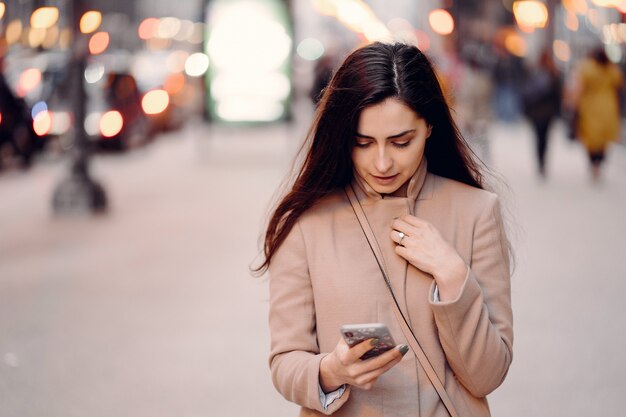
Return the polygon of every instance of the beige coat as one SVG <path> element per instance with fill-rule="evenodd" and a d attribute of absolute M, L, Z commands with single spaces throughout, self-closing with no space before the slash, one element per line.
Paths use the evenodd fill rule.
<path fill-rule="evenodd" d="M 407 198 L 382 197 L 361 180 L 355 181 L 355 189 L 383 252 L 395 293 L 419 340 L 461 416 L 490 416 L 486 396 L 502 383 L 512 360 L 512 320 L 508 250 L 496 195 L 428 173 L 424 161 L 410 182 Z M 353 323 L 382 322 L 387 324 L 397 344 L 407 343 L 394 316 L 383 278 L 345 194 L 342 189 L 325 198 L 301 217 L 273 258 L 270 268 L 270 313 L 271 349 L 270 364 L 274 385 L 285 398 L 302 406 L 300 416 L 331 414 L 339 416 L 448 416 L 444 406 L 412 352 L 405 355 L 402 361 L 379 379 L 370 391 L 350 387 L 324 411 L 318 393 L 319 364 L 324 355 L 332 351 L 340 337 L 340 325 Z M 454 302 L 432 303 L 434 280 L 395 254 L 390 234 L 392 219 L 410 213 L 431 222 L 448 242 L 452 243 L 470 268 L 460 295 Z"/>

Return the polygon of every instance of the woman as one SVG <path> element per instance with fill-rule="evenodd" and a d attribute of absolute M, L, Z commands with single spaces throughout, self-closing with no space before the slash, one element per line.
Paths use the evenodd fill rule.
<path fill-rule="evenodd" d="M 323 95 L 309 137 L 310 147 L 293 185 L 271 216 L 265 237 L 265 262 L 258 270 L 270 269 L 270 292 L 271 370 L 275 386 L 284 397 L 302 406 L 300 416 L 331 414 L 339 416 L 442 416 L 449 415 L 432 385 L 409 348 L 392 310 L 386 284 L 344 190 L 352 186 L 381 247 L 394 292 L 424 350 L 460 415 L 489 416 L 486 395 L 502 383 L 511 362 L 512 330 L 508 247 L 495 194 L 482 190 L 482 177 L 454 124 L 431 64 L 415 46 L 375 43 L 352 52 L 337 71 Z M 398 346 L 366 361 L 358 359 L 378 342 L 372 339 L 349 348 L 340 336 L 340 325 L 381 321 L 388 326 Z"/>
<path fill-rule="evenodd" d="M 601 164 L 603 163 L 608 144 L 618 139 L 620 134 L 619 92 L 623 84 L 623 76 L 619 68 L 609 61 L 603 47 L 593 50 L 589 58 L 582 61 L 577 71 L 576 83 L 574 96 L 576 97 L 578 118 L 577 123 L 577 134 L 587 151 L 591 165 L 591 176 L 594 181 L 599 180 Z"/>

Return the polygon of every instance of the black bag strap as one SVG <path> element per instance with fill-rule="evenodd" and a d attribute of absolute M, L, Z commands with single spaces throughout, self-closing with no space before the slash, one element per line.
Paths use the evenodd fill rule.
<path fill-rule="evenodd" d="M 368 242 L 370 248 L 375 257 L 386 284 L 388 292 L 392 299 L 392 304 L 395 316 L 402 330 L 404 335 L 421 365 L 438 394 L 451 417 L 457 417 L 459 416 L 451 400 L 442 383 L 412 330 L 409 325 L 407 320 L 401 310 L 392 288 L 384 263 L 384 259 L 376 238 L 359 201 L 351 185 L 348 185 L 345 190 L 357 219 Z"/>

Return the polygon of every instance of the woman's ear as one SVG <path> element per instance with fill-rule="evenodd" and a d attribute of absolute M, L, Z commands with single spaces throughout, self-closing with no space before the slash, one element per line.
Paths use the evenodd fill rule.
<path fill-rule="evenodd" d="M 427 139 L 431 136 L 432 130 L 432 125 L 429 125 L 427 131 L 426 139 Z"/>

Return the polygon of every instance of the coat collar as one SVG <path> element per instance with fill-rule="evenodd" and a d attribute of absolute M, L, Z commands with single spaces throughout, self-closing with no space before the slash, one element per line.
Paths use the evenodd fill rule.
<path fill-rule="evenodd" d="M 406 200 L 413 201 L 424 199 L 429 199 L 432 193 L 432 181 L 426 181 L 427 175 L 427 160 L 423 158 L 415 173 L 409 181 Z M 369 202 L 373 203 L 380 200 L 405 198 L 403 197 L 384 197 L 376 191 L 355 171 L 354 174 L 353 187 L 358 198 L 365 203 Z"/>

